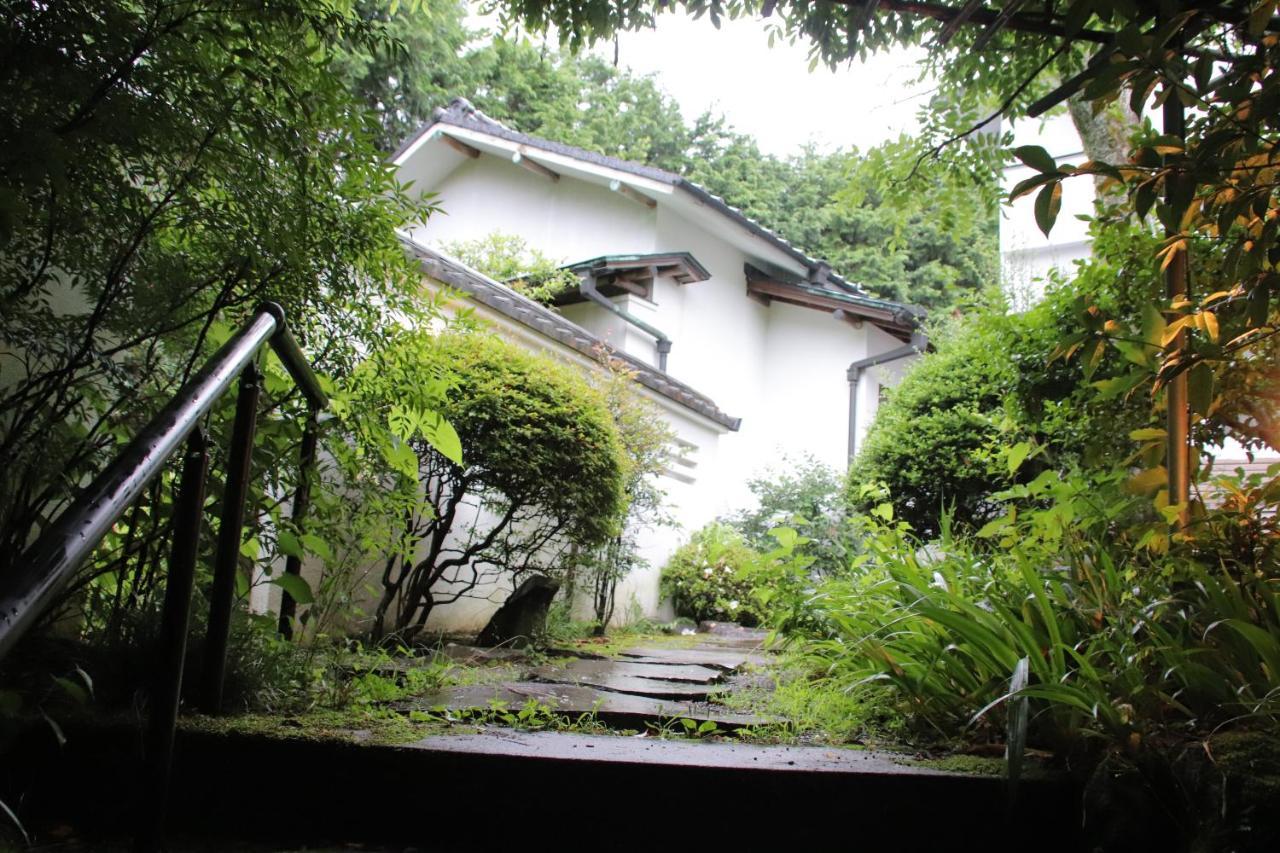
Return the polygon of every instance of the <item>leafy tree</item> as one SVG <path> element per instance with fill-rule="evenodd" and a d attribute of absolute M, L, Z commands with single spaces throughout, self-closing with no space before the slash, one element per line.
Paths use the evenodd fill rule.
<path fill-rule="evenodd" d="M 836 571 L 846 563 L 850 552 L 845 519 L 844 480 L 843 475 L 811 456 L 784 461 L 766 474 L 752 479 L 747 484 L 758 502 L 756 506 L 736 513 L 725 520 L 741 533 L 750 547 L 763 554 L 779 545 L 771 531 L 783 526 L 789 527 L 806 540 L 800 550 L 814 558 L 813 563 L 818 571 Z"/>
<path fill-rule="evenodd" d="M 430 340 L 414 336 L 365 367 L 355 379 L 350 406 L 367 409 L 391 408 L 397 435 L 374 436 L 399 478 L 399 493 L 419 498 L 405 503 L 401 531 L 385 560 L 373 630 L 376 637 L 392 631 L 410 639 L 421 631 L 434 607 L 454 602 L 499 579 L 515 579 L 528 572 L 558 573 L 565 553 L 574 546 L 590 549 L 616 535 L 626 504 L 625 488 L 629 465 L 606 403 L 573 368 L 525 351 L 491 334 L 452 332 Z M 384 381 L 387 374 L 437 378 L 442 364 L 458 379 L 439 409 L 457 435 L 457 444 L 439 433 L 439 419 L 397 410 L 403 383 Z"/>
<path fill-rule="evenodd" d="M 1000 303 L 943 324 L 932 338 L 938 350 L 915 365 L 881 408 L 849 473 L 849 497 L 856 508 L 870 512 L 883 497 L 868 486 L 887 486 L 897 514 L 923 536 L 939 535 L 946 511 L 961 528 L 976 529 L 1002 511 L 995 495 L 1013 484 L 1027 482 L 1047 471 L 1063 474 L 1079 466 L 1101 469 L 1127 464 L 1135 448 L 1129 434 L 1152 426 L 1148 399 L 1127 393 L 1115 380 L 1128 374 L 1128 361 L 1120 358 L 1067 361 L 1061 358 L 1060 342 L 1080 325 L 1087 306 L 1105 305 L 1113 315 L 1137 319 L 1159 283 L 1144 258 L 1151 238 L 1139 231 L 1099 234 L 1094 259 L 1079 268 L 1076 276 L 1051 285 L 1043 302 L 1021 315 L 1010 315 Z"/>
<path fill-rule="evenodd" d="M 1100 134 L 1111 143 L 1097 145 L 1098 134 L 1084 133 L 1096 156 L 1081 166 L 1057 164 L 1044 150 L 1031 145 L 1014 153 L 1039 173 L 1014 189 L 1014 197 L 1036 192 L 1037 223 L 1048 233 L 1060 210 L 1062 181 L 1087 175 L 1118 191 L 1110 218 L 1143 221 L 1153 213 L 1167 238 L 1155 256 L 1167 278 L 1166 296 L 1151 300 L 1166 326 L 1156 343 L 1159 363 L 1152 381 L 1156 404 L 1168 411 L 1169 491 L 1184 535 L 1194 506 L 1187 501 L 1187 418 L 1207 417 L 1223 399 L 1218 390 L 1241 353 L 1258 355 L 1258 345 L 1276 333 L 1272 300 L 1280 254 L 1276 149 L 1278 126 L 1272 104 L 1280 99 L 1280 27 L 1271 1 L 1240 6 L 1189 2 L 1106 5 L 1087 0 L 1053 0 L 1034 12 L 1009 7 L 1000 11 L 957 0 L 925 6 L 894 2 L 864 5 L 859 13 L 851 4 L 761 0 L 692 0 L 654 5 L 646 0 L 513 0 L 504 4 L 510 19 L 541 29 L 553 24 L 573 46 L 593 41 L 619 29 L 649 26 L 656 10 L 681 7 L 716 21 L 724 15 L 774 15 L 782 35 L 811 41 L 813 61 L 834 64 L 894 45 L 930 42 L 930 63 L 945 85 L 926 136 L 939 140 L 919 156 L 894 158 L 907 171 L 897 185 L 914 194 L 921 161 L 947 150 L 971 174 L 992 176 L 1002 157 L 999 140 L 979 132 L 989 118 L 1044 110 L 1073 96 L 1092 105 L 1091 112 L 1119 103 L 1133 113 L 1160 107 L 1164 133 L 1145 128 L 1139 139 L 1117 145 L 1131 121 L 1121 120 L 1119 129 Z M 1189 297 L 1188 254 L 1199 234 L 1227 247 L 1219 278 L 1202 284 L 1206 296 Z M 1115 341 L 1103 322 L 1067 348 L 1092 354 Z M 1223 318 L 1241 323 L 1232 337 L 1222 338 Z M 963 138 L 971 143 L 958 149 L 950 144 Z M 1087 113 L 1077 102 L 1074 116 Z"/>
<path fill-rule="evenodd" d="M 0 371 L 0 572 L 9 572 L 28 542 L 166 399 L 258 300 L 273 299 L 285 305 L 294 332 L 324 370 L 339 374 L 380 341 L 379 327 L 391 316 L 422 316 L 412 296 L 417 276 L 393 234 L 423 213 L 400 189 L 375 147 L 364 114 L 332 72 L 341 44 L 375 50 L 385 43 L 383 30 L 331 4 L 304 0 L 222 3 L 88 0 L 54 3 L 6 2 L 7 27 L 0 37 L 0 114 Z M 146 575 L 160 553 L 169 496 L 160 482 L 126 521 L 127 538 L 93 570 Z M 296 444 L 300 418 L 283 419 L 278 450 L 260 455 L 265 485 L 253 503 L 267 513 L 296 479 Z M 269 369 L 271 403 L 296 414 L 296 395 Z M 217 496 L 224 473 L 216 466 L 210 492 Z"/>
<path fill-rule="evenodd" d="M 354 10 L 361 20 L 377 23 L 389 37 L 385 43 L 371 47 L 355 39 L 346 43 L 335 58 L 334 71 L 356 97 L 368 106 L 378 118 L 378 145 L 385 150 L 393 150 L 430 116 L 431 111 L 461 93 L 475 89 L 472 70 L 461 58 L 474 34 L 465 27 L 467 5 L 459 0 L 414 0 L 396 5 L 383 0 L 357 0 Z"/>

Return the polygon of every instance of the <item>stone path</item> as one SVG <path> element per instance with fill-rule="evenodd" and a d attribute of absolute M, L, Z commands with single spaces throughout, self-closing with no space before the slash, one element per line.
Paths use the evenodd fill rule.
<path fill-rule="evenodd" d="M 518 711 L 532 699 L 556 712 L 572 716 L 591 714 L 607 725 L 636 728 L 667 723 L 677 718 L 712 722 L 725 731 L 769 722 L 758 715 L 735 713 L 714 701 L 733 688 L 729 678 L 749 666 L 766 666 L 772 657 L 762 650 L 766 632 L 719 625 L 717 631 L 699 634 L 696 642 L 690 647 L 639 646 L 623 650 L 616 659 L 597 659 L 566 656 L 560 662 L 527 670 L 520 679 L 491 685 L 450 688 L 396 704 L 400 711 L 418 710 L 464 712 L 485 712 L 497 707 Z"/>

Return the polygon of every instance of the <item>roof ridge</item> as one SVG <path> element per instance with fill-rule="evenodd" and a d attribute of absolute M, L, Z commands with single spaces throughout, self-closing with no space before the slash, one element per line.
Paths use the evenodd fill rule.
<path fill-rule="evenodd" d="M 664 183 L 686 191 L 737 223 L 751 233 L 774 246 L 813 273 L 825 265 L 829 271 L 826 281 L 857 296 L 875 299 L 865 288 L 834 271 L 826 260 L 812 257 L 778 232 L 748 215 L 722 197 L 681 175 L 658 167 L 624 159 L 524 133 L 499 122 L 480 111 L 466 97 L 454 97 L 446 108 L 437 108 L 432 114 L 432 120 L 402 145 L 393 158 L 397 157 L 433 125 L 439 123 L 490 133 L 518 144 L 526 144 L 547 151 Z M 890 300 L 879 300 L 901 305 L 910 311 L 916 307 Z"/>

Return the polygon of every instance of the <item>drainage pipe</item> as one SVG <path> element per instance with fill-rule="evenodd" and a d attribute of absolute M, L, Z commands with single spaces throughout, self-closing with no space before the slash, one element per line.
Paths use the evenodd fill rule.
<path fill-rule="evenodd" d="M 857 400 L 860 379 L 863 370 L 925 352 L 929 344 L 928 337 L 921 331 L 917 330 L 912 333 L 910 341 L 903 346 L 851 363 L 847 370 L 849 391 L 848 461 L 852 462 L 856 452 L 857 426 Z"/>
<path fill-rule="evenodd" d="M 655 338 L 658 357 L 658 369 L 665 373 L 667 369 L 667 358 L 672 346 L 672 340 L 658 329 L 616 305 L 598 290 L 596 269 L 589 269 L 583 272 L 579 290 L 581 295 Z"/>

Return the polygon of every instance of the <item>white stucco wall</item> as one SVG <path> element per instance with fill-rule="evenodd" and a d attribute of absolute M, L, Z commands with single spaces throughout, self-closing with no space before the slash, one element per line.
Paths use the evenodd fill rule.
<path fill-rule="evenodd" d="M 437 202 L 443 211 L 411 234 L 416 241 L 439 247 L 451 242 L 481 238 L 496 231 L 517 235 L 555 261 L 574 262 L 609 253 L 653 253 L 654 210 L 600 186 L 565 177 L 555 181 L 501 158 L 488 155 L 468 160 L 434 187 L 418 187 L 438 193 Z"/>

